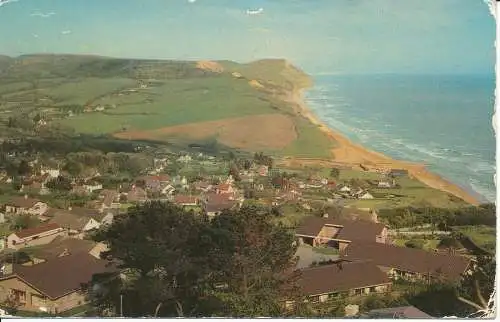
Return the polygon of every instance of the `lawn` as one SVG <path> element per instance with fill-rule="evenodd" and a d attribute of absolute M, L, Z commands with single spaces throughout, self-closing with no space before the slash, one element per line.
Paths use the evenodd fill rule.
<path fill-rule="evenodd" d="M 301 221 L 310 216 L 310 214 L 304 211 L 293 205 L 289 205 L 287 204 L 282 207 L 283 215 L 283 216 L 277 218 L 276 220 L 277 224 L 278 222 L 282 224 L 286 227 L 293 228 L 297 227 L 300 223 Z"/>
<path fill-rule="evenodd" d="M 471 239 L 478 246 L 487 250 L 494 250 L 496 241 L 496 231 L 495 227 L 491 227 L 482 225 L 478 226 L 462 226 L 452 227 L 456 230 L 460 232 Z"/>

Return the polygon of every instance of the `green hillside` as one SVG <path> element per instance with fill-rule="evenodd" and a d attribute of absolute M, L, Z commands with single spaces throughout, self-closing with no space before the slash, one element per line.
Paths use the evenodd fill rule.
<path fill-rule="evenodd" d="M 208 132 L 206 122 L 226 120 L 230 123 L 232 118 L 260 115 L 284 115 L 295 124 L 285 135 L 296 138 L 286 146 L 280 146 L 278 142 L 271 144 L 267 152 L 279 155 L 314 157 L 329 157 L 333 142 L 315 127 L 295 113 L 292 106 L 284 101 L 283 96 L 295 90 L 312 86 L 311 79 L 303 72 L 286 61 L 278 59 L 260 60 L 246 65 L 228 61 L 208 62 L 217 68 L 206 68 L 197 62 L 180 61 L 123 59 L 94 56 L 69 55 L 27 55 L 14 58 L 0 56 L 0 130 L 4 135 L 14 128 L 29 131 L 29 120 L 42 118 L 46 127 L 70 128 L 77 133 L 114 135 L 125 132 L 156 131 L 172 126 L 199 123 L 204 133 L 194 133 L 198 138 L 206 132 L 208 137 L 218 137 L 217 129 Z M 246 129 L 248 146 L 242 148 L 252 152 L 252 130 Z M 255 119 L 249 118 L 247 124 L 258 133 L 261 129 Z M 151 134 L 151 139 L 168 141 L 170 134 L 159 137 L 156 132 Z M 236 127 L 233 134 L 239 136 Z M 180 133 L 172 137 L 186 134 Z"/>

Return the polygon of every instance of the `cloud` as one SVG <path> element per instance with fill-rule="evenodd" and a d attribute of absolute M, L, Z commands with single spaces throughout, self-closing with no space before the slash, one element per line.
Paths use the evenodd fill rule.
<path fill-rule="evenodd" d="M 60 32 L 62 33 L 60 34 L 66 35 L 71 33 L 73 31 L 69 30 L 65 30 Z"/>
<path fill-rule="evenodd" d="M 40 37 L 36 34 L 32 34 L 32 35 L 34 38 L 38 38 Z"/>
<path fill-rule="evenodd" d="M 0 0 L 0 7 L 9 3 L 17 2 L 19 0 Z"/>
<path fill-rule="evenodd" d="M 258 8 L 260 9 L 254 10 L 248 9 L 246 12 L 247 15 L 257 15 L 262 14 L 264 10 L 263 8 Z"/>
<path fill-rule="evenodd" d="M 50 12 L 46 13 L 36 12 L 37 13 L 33 13 L 29 16 L 36 17 L 48 18 L 51 17 L 53 15 L 55 15 L 55 12 Z"/>
<path fill-rule="evenodd" d="M 188 3 L 194 3 L 198 0 L 188 0 Z"/>

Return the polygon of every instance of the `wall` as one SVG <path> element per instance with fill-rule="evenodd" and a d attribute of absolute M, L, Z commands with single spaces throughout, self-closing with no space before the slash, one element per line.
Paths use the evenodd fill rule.
<path fill-rule="evenodd" d="M 40 311 L 39 308 L 44 307 L 48 309 L 50 313 L 62 312 L 79 306 L 85 304 L 85 295 L 78 292 L 74 292 L 55 300 L 51 300 L 39 292 L 23 282 L 16 277 L 12 277 L 12 278 L 0 281 L 0 301 L 5 301 L 11 293 L 12 289 L 18 290 L 26 292 L 26 302 L 18 309 L 29 311 Z"/>

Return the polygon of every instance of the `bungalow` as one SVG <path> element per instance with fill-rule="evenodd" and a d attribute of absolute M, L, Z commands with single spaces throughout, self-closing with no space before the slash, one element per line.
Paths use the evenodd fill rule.
<path fill-rule="evenodd" d="M 351 296 L 384 293 L 390 290 L 392 283 L 385 273 L 380 270 L 377 266 L 369 262 L 348 262 L 340 261 L 336 263 L 309 268 L 301 269 L 301 275 L 298 281 L 299 286 L 305 295 L 307 295 L 309 301 L 314 302 L 325 302 L 331 299 L 340 296 Z"/>
<path fill-rule="evenodd" d="M 374 196 L 368 192 L 366 191 L 364 192 L 363 192 L 357 195 L 357 198 L 360 199 L 374 199 Z"/>
<path fill-rule="evenodd" d="M 119 209 L 121 204 L 120 203 L 119 198 L 120 200 L 120 195 L 118 191 L 112 190 L 107 190 L 107 189 L 101 191 L 99 197 L 102 201 L 101 206 L 101 210 L 110 209 Z"/>
<path fill-rule="evenodd" d="M 180 156 L 177 160 L 178 162 L 182 162 L 187 163 L 191 161 L 192 159 L 190 155 L 182 155 L 184 156 Z"/>
<path fill-rule="evenodd" d="M 218 194 L 231 194 L 235 192 L 234 189 L 231 184 L 219 184 L 214 187 L 215 192 Z"/>
<path fill-rule="evenodd" d="M 56 178 L 60 176 L 60 174 L 61 174 L 59 169 L 49 168 L 41 168 L 40 172 L 42 176 L 47 174 L 50 178 Z"/>
<path fill-rule="evenodd" d="M 10 200 L 6 205 L 5 209 L 6 213 L 11 214 L 28 214 L 37 216 L 42 215 L 48 210 L 48 205 L 40 200 L 30 198 L 26 195 L 23 197 L 15 197 Z"/>
<path fill-rule="evenodd" d="M 78 238 L 82 238 L 87 233 L 100 227 L 100 222 L 90 216 L 80 215 L 74 212 L 61 210 L 63 211 L 56 212 L 54 216 L 50 219 L 49 223 L 53 223 L 58 225 L 63 228 L 67 229 L 68 233 Z"/>
<path fill-rule="evenodd" d="M 95 182 L 90 182 L 85 184 L 84 183 L 83 188 L 89 193 L 93 193 L 93 192 L 98 190 L 102 190 L 103 187 L 102 184 Z"/>
<path fill-rule="evenodd" d="M 173 203 L 174 203 L 181 206 L 197 206 L 198 204 L 198 199 L 196 196 L 180 195 L 175 195 L 173 199 Z"/>
<path fill-rule="evenodd" d="M 15 301 L 19 306 L 20 310 L 39 312 L 41 311 L 56 314 L 69 310 L 87 303 L 86 292 L 82 292 L 82 284 L 91 283 L 93 275 L 118 272 L 116 267 L 108 265 L 108 261 L 98 259 L 88 254 L 82 252 L 54 258 L 44 262 L 28 266 L 8 264 L 8 268 L 4 272 L 0 278 L 0 301 L 10 300 Z"/>
<path fill-rule="evenodd" d="M 206 192 L 212 189 L 212 185 L 209 183 L 205 181 L 197 181 L 199 182 L 195 182 L 193 185 L 195 189 L 196 190 Z"/>
<path fill-rule="evenodd" d="M 44 224 L 34 228 L 30 228 L 26 229 L 10 234 L 7 238 L 7 247 L 13 249 L 20 249 L 25 247 L 48 244 L 54 240 L 57 236 L 63 236 L 67 234 L 64 228 L 55 223 L 51 223 L 47 224 Z"/>
<path fill-rule="evenodd" d="M 162 188 L 161 193 L 163 195 L 172 195 L 175 190 L 175 188 L 171 185 L 170 184 L 166 185 L 166 186 Z"/>
<path fill-rule="evenodd" d="M 218 215 L 223 212 L 221 211 L 233 209 L 235 207 L 237 203 L 234 201 L 228 201 L 224 202 L 212 202 L 204 204 L 203 205 L 203 210 L 207 215 L 209 218 L 213 218 L 214 216 Z"/>
<path fill-rule="evenodd" d="M 139 203 L 147 201 L 147 194 L 145 190 L 139 187 L 137 187 L 134 185 L 133 185 L 129 192 L 125 195 L 127 196 L 127 201 L 131 202 L 135 202 Z"/>
<path fill-rule="evenodd" d="M 471 273 L 474 265 L 470 259 L 465 257 L 441 254 L 435 253 L 413 248 L 400 247 L 387 244 L 368 242 L 357 242 L 351 244 L 341 252 L 343 258 L 349 260 L 370 260 L 388 274 L 393 279 L 425 280 L 436 279 L 442 279 L 454 282 L 459 281 L 465 275 Z"/>
<path fill-rule="evenodd" d="M 395 180 L 393 178 L 392 182 L 391 182 L 387 180 L 381 180 L 377 183 L 377 187 L 380 188 L 392 188 L 396 186 Z"/>
<path fill-rule="evenodd" d="M 342 251 L 350 244 L 354 241 L 368 241 L 376 243 L 386 243 L 387 240 L 388 230 L 384 224 L 371 222 L 366 220 L 351 220 L 327 218 L 315 217 L 309 217 L 303 221 L 296 231 L 296 235 L 299 239 L 299 243 L 305 243 L 315 247 L 321 245 L 328 245 Z"/>
<path fill-rule="evenodd" d="M 349 186 L 345 185 L 343 185 L 339 190 L 340 192 L 344 192 L 348 193 L 351 192 L 351 188 Z"/>

